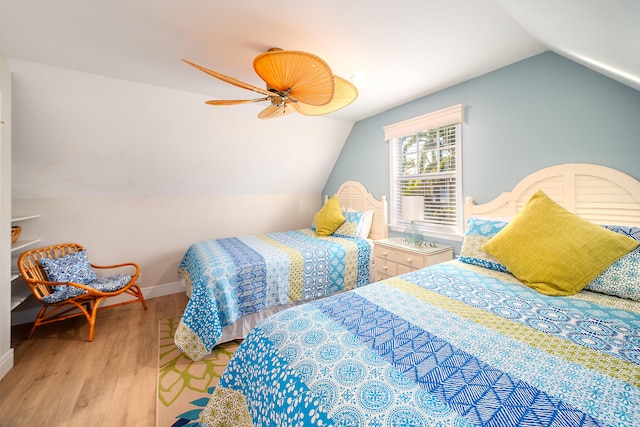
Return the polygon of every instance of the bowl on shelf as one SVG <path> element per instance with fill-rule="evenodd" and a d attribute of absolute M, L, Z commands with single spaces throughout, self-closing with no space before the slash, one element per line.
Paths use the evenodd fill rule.
<path fill-rule="evenodd" d="M 21 230 L 22 230 L 21 226 L 12 226 L 11 229 L 11 242 L 13 243 L 17 242 L 20 236 Z"/>

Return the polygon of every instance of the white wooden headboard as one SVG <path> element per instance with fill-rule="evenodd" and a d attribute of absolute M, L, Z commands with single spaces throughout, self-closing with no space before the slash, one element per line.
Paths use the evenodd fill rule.
<path fill-rule="evenodd" d="M 640 181 L 620 171 L 600 165 L 575 163 L 549 167 L 532 173 L 517 184 L 512 191 L 503 193 L 494 200 L 484 204 L 475 205 L 472 197 L 467 197 L 464 210 L 465 224 L 472 215 L 512 218 L 522 209 L 532 195 L 540 188 L 552 199 L 568 210 L 589 221 L 600 224 L 626 225 L 640 227 Z"/>
<path fill-rule="evenodd" d="M 372 194 L 368 192 L 363 184 L 357 181 L 351 180 L 343 183 L 336 192 L 341 207 L 346 208 L 350 207 L 358 211 L 374 210 L 372 226 L 369 235 L 369 239 L 383 239 L 388 237 L 388 221 L 387 200 L 386 196 L 382 196 L 378 201 Z M 324 202 L 328 202 L 329 196 L 325 195 Z"/>

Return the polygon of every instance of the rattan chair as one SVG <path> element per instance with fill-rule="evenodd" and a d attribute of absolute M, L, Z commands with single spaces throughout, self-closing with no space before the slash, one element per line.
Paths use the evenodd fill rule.
<path fill-rule="evenodd" d="M 83 251 L 84 247 L 75 243 L 66 243 L 30 250 L 24 253 L 19 257 L 18 266 L 20 273 L 36 298 L 43 306 L 39 312 L 29 335 L 30 339 L 38 326 L 84 315 L 89 324 L 88 342 L 93 340 L 97 312 L 103 310 L 133 303 L 140 302 L 146 311 L 147 306 L 143 295 L 139 286 L 136 282 L 140 273 L 139 266 L 133 262 L 107 266 L 90 265 L 91 275 L 109 269 L 118 269 L 121 273 L 109 276 L 100 276 L 96 279 L 86 284 L 71 282 L 51 281 L 46 272 L 43 263 L 49 265 L 51 261 L 40 261 L 46 259 L 60 261 L 60 258 L 70 255 L 76 258 L 78 252 Z M 134 297 L 123 302 L 118 302 L 110 305 L 100 306 L 104 299 L 125 294 Z"/>

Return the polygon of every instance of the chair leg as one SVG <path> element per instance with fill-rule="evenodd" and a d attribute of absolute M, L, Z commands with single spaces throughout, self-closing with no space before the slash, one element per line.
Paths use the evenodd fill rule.
<path fill-rule="evenodd" d="M 93 342 L 95 327 L 99 306 L 105 298 L 105 297 L 92 301 L 88 301 L 74 305 L 83 313 L 78 313 L 78 315 L 83 314 L 87 320 L 89 326 L 88 341 Z M 140 302 L 145 310 L 148 309 L 147 305 L 139 285 L 134 285 L 126 292 L 138 299 L 113 305 L 118 306 L 131 303 Z M 43 306 L 38 314 L 29 334 L 28 339 L 32 337 L 36 328 L 42 324 L 51 322 L 48 321 L 43 323 L 42 321 L 46 316 L 47 306 Z M 104 308 L 112 308 L 108 306 Z M 69 317 L 68 315 L 65 319 Z"/>
<path fill-rule="evenodd" d="M 95 323 L 95 318 L 92 318 L 90 322 L 89 323 L 89 329 L 88 342 L 93 342 Z"/>
<path fill-rule="evenodd" d="M 94 338 L 94 332 L 96 320 L 98 309 L 99 304 L 103 301 L 104 298 L 103 298 L 95 300 L 92 304 L 92 308 L 90 313 L 90 317 L 87 317 L 87 318 L 89 325 L 89 329 L 88 342 L 92 342 Z"/>
<path fill-rule="evenodd" d="M 27 339 L 30 339 L 35 331 L 35 330 L 40 324 L 41 319 L 43 318 L 47 308 L 46 306 L 43 306 L 40 310 L 32 327 L 29 335 Z"/>
<path fill-rule="evenodd" d="M 134 292 L 135 296 L 138 298 L 142 305 L 145 311 L 146 309 L 147 311 L 147 305 L 145 299 L 143 295 L 140 287 L 137 284 L 132 287 L 135 287 L 136 289 Z"/>
<path fill-rule="evenodd" d="M 29 334 L 27 338 L 28 339 L 30 339 L 34 333 L 36 328 L 39 325 L 38 320 L 37 318 L 36 321 L 34 321 L 33 325 Z"/>

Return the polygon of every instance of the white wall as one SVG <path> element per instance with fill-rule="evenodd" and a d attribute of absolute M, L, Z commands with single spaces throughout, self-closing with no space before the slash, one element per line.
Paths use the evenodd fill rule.
<path fill-rule="evenodd" d="M 255 118 L 263 104 L 216 107 L 203 104 L 209 97 L 21 61 L 9 60 L 13 74 L 14 112 L 13 197 L 182 196 L 228 194 L 275 194 L 320 192 L 353 124 L 323 117 L 307 117 L 295 114 L 268 121 Z M 251 97 L 251 92 L 239 89 L 239 96 Z"/>
<path fill-rule="evenodd" d="M 321 202 L 320 193 L 311 194 L 190 196 L 186 197 L 92 197 L 13 199 L 13 211 L 21 214 L 36 213 L 42 217 L 21 224 L 26 237 L 43 237 L 42 245 L 65 242 L 76 242 L 86 246 L 91 262 L 104 265 L 127 261 L 134 261 L 140 264 L 142 269 L 142 283 L 144 287 L 170 284 L 178 281 L 177 267 L 182 255 L 192 243 L 207 239 L 309 227 L 313 216 L 320 207 Z"/>
<path fill-rule="evenodd" d="M 11 136 L 12 110 L 11 105 L 12 101 L 11 74 L 8 62 L 4 56 L 0 53 L 0 121 L 5 123 L 0 125 L 0 380 L 13 366 L 13 350 L 10 346 L 11 342 L 10 316 L 11 292 L 10 269 L 11 256 L 10 252 L 11 196 Z"/>
<path fill-rule="evenodd" d="M 25 237 L 43 237 L 42 245 L 72 240 L 87 246 L 90 259 L 99 265 L 132 260 L 142 265 L 142 284 L 146 295 L 157 296 L 168 290 L 178 281 L 176 269 L 182 255 L 191 243 L 205 239 L 306 227 L 321 204 L 321 192 L 353 124 L 328 118 L 293 115 L 271 120 L 260 120 L 255 117 L 262 107 L 250 106 L 211 107 L 204 104 L 207 97 L 189 93 L 10 59 L 13 76 L 13 214 L 41 214 L 40 218 L 22 224 Z"/>

